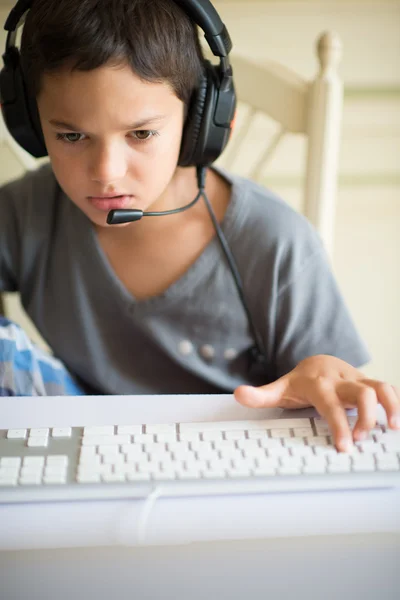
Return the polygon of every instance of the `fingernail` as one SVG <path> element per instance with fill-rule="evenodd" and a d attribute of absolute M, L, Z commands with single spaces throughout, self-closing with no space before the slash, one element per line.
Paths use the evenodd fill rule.
<path fill-rule="evenodd" d="M 400 415 L 398 414 L 392 417 L 390 421 L 391 426 L 396 428 L 400 428 Z"/>
<path fill-rule="evenodd" d="M 354 436 L 356 439 L 356 441 L 361 441 L 366 439 L 367 437 L 367 432 L 363 430 L 356 430 L 358 431 L 354 432 Z"/>
<path fill-rule="evenodd" d="M 352 450 L 353 446 L 352 442 L 351 440 L 347 438 L 344 438 L 338 441 L 338 446 L 341 452 L 348 452 Z"/>

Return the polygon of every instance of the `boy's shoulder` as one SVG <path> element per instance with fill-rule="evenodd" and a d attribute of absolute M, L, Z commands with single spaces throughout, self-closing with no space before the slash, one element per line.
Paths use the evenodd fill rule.
<path fill-rule="evenodd" d="M 253 251 L 264 256 L 274 254 L 296 256 L 302 261 L 308 257 L 320 252 L 322 248 L 322 243 L 319 235 L 313 226 L 306 217 L 298 212 L 276 193 L 256 182 L 242 176 L 236 175 L 219 168 L 218 171 L 232 184 L 231 209 L 228 215 L 228 224 L 234 239 L 239 247 L 247 247 L 249 252 Z"/>
<path fill-rule="evenodd" d="M 34 170 L 28 171 L 21 176 L 10 180 L 0 187 L 0 196 L 10 197 L 17 207 L 21 203 L 26 204 L 32 201 L 37 202 L 51 202 L 55 194 L 50 192 L 56 192 L 57 182 L 50 163 L 46 162 Z"/>

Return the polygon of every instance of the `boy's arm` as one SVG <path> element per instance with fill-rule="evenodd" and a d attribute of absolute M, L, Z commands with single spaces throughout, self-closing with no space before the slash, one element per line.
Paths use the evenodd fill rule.
<path fill-rule="evenodd" d="M 314 355 L 331 355 L 341 359 L 355 367 L 360 367 L 370 361 L 370 355 L 354 324 L 353 320 L 343 298 L 333 274 L 324 250 L 321 246 L 303 265 L 294 278 L 278 291 L 277 304 L 275 343 L 276 375 L 280 377 L 294 368 L 301 360 Z"/>
<path fill-rule="evenodd" d="M 20 253 L 20 242 L 21 234 L 20 227 L 18 222 L 17 209 L 14 192 L 19 187 L 15 181 L 0 188 L 0 293 L 6 291 L 18 291 L 18 269 Z M 3 306 L 0 304 L 0 312 L 3 313 Z"/>

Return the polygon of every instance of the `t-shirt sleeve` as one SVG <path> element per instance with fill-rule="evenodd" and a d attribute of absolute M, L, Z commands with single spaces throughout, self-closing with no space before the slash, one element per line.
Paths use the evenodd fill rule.
<path fill-rule="evenodd" d="M 367 363 L 371 358 L 366 346 L 357 331 L 334 276 L 326 254 L 322 245 L 307 259 L 292 279 L 288 281 L 278 290 L 276 306 L 275 365 L 278 378 L 290 371 L 304 358 L 319 354 L 331 355 L 341 359 L 358 368 Z"/>
<path fill-rule="evenodd" d="M 18 221 L 18 217 L 15 203 L 13 202 L 14 196 L 13 192 L 17 186 L 6 185 L 0 188 L 0 291 L 18 291 L 18 266 L 20 262 L 20 229 Z"/>
<path fill-rule="evenodd" d="M 55 201 L 55 179 L 49 164 L 45 164 L 34 171 L 28 172 L 18 179 L 13 180 L 0 187 L 0 291 L 21 291 L 33 285 L 32 277 L 39 253 L 45 254 L 54 219 Z"/>

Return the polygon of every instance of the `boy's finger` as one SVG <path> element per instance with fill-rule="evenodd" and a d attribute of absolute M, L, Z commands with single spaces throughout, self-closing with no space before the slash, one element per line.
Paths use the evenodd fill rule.
<path fill-rule="evenodd" d="M 353 437 L 355 441 L 359 441 L 365 438 L 370 430 L 375 426 L 377 417 L 377 395 L 374 389 L 371 387 L 357 385 L 357 389 L 354 392 L 357 398 L 357 409 L 358 417 L 353 430 Z"/>
<path fill-rule="evenodd" d="M 396 387 L 384 382 L 366 379 L 362 381 L 374 389 L 378 402 L 382 405 L 386 413 L 389 426 L 395 429 L 400 429 L 400 394 Z"/>
<path fill-rule="evenodd" d="M 327 422 L 331 430 L 335 446 L 339 452 L 344 452 L 351 451 L 353 447 L 353 443 L 351 431 L 348 421 L 346 412 L 339 399 L 336 393 L 332 391 L 330 392 L 325 391 L 322 396 L 318 396 L 315 400 L 314 404 L 320 414 Z"/>
<path fill-rule="evenodd" d="M 274 382 L 260 387 L 255 387 L 244 385 L 239 386 L 234 392 L 234 397 L 239 403 L 253 408 L 274 407 L 279 407 L 287 387 L 286 379 L 283 377 Z"/>

